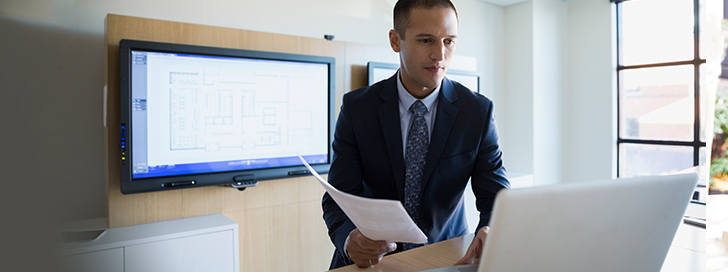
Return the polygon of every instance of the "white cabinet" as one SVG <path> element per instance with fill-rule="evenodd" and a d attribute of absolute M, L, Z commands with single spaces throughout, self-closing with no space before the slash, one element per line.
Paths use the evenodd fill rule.
<path fill-rule="evenodd" d="M 66 243 L 61 246 L 61 257 L 60 264 L 68 271 L 117 271 L 132 272 L 153 271 L 157 272 L 174 271 L 206 271 L 235 272 L 239 271 L 238 227 L 237 223 L 221 214 L 210 215 L 110 229 L 94 241 Z"/>
<path fill-rule="evenodd" d="M 234 259 L 232 248 L 231 240 L 233 236 L 232 230 L 228 230 L 219 232 L 163 241 L 129 246 L 125 247 L 125 272 L 141 272 L 145 271 L 166 272 L 191 271 L 234 271 Z"/>
<path fill-rule="evenodd" d="M 99 250 L 80 254 L 76 254 L 63 257 L 60 262 L 64 269 L 64 271 L 75 271 L 84 272 L 97 271 L 120 272 L 124 272 L 124 248 L 112 248 L 114 249 Z"/>

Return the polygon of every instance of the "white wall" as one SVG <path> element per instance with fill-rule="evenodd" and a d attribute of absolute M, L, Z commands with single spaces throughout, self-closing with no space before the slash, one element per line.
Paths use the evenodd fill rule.
<path fill-rule="evenodd" d="M 498 120 L 501 136 L 504 164 L 508 172 L 513 172 L 533 174 L 534 159 L 533 155 L 534 145 L 533 136 L 534 132 L 533 121 L 534 114 L 533 85 L 533 27 L 532 2 L 519 3 L 505 8 L 505 69 L 505 87 L 503 93 L 505 104 L 505 114 Z"/>
<path fill-rule="evenodd" d="M 533 0 L 528 2 L 512 5 L 505 8 L 505 39 L 506 69 L 504 93 L 506 108 L 505 121 L 501 122 L 505 165 L 512 172 L 534 174 L 534 185 L 541 185 L 572 181 L 583 181 L 612 178 L 615 167 L 615 121 L 614 68 L 612 4 L 607 1 L 595 0 Z"/>
<path fill-rule="evenodd" d="M 534 32 L 534 100 L 534 183 L 538 185 L 551 184 L 561 182 L 561 165 L 563 144 L 562 111 L 563 92 L 564 88 L 563 79 L 567 76 L 562 72 L 566 66 L 564 62 L 565 53 L 569 51 L 565 40 L 566 34 L 566 4 L 560 0 L 533 0 Z"/>
<path fill-rule="evenodd" d="M 543 185 L 561 182 L 561 165 L 563 144 L 562 109 L 565 76 L 564 72 L 567 47 L 566 38 L 566 4 L 560 0 L 535 0 L 505 7 L 506 27 L 505 51 L 506 55 L 506 83 L 505 94 L 507 107 L 507 116 L 504 133 L 504 154 L 506 166 L 513 172 L 533 174 L 534 184 Z"/>
<path fill-rule="evenodd" d="M 609 1 L 593 0 L 568 1 L 567 16 L 568 23 L 567 38 L 568 57 L 565 72 L 567 76 L 563 118 L 564 131 L 563 136 L 564 142 L 562 170 L 565 182 L 604 179 L 616 177 L 616 76 L 616 66 L 613 15 L 613 6 Z"/>

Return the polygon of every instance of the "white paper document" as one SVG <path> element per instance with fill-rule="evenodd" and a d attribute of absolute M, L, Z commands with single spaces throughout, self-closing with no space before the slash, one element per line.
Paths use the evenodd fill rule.
<path fill-rule="evenodd" d="M 418 243 L 423 244 L 427 242 L 427 237 L 418 227 L 410 217 L 400 202 L 395 200 L 375 199 L 367 198 L 353 195 L 340 191 L 331 185 L 325 180 L 299 155 L 300 159 L 312 174 L 315 176 L 338 205 L 364 236 L 373 240 L 381 240 L 389 242 L 399 242 Z"/>

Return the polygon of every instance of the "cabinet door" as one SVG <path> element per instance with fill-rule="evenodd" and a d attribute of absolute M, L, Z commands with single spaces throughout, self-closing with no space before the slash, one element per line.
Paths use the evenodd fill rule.
<path fill-rule="evenodd" d="M 172 239 L 125 247 L 125 256 L 124 263 L 126 272 L 142 272 L 153 271 L 157 272 L 212 271 L 238 272 L 234 270 L 234 236 L 232 230 L 223 231 L 192 236 L 180 237 Z"/>
<path fill-rule="evenodd" d="M 119 247 L 119 248 L 110 249 L 68 256 L 60 258 L 61 271 L 86 272 L 98 272 L 102 271 L 107 272 L 124 272 L 124 265 L 123 261 L 124 257 L 124 253 L 123 248 Z"/>

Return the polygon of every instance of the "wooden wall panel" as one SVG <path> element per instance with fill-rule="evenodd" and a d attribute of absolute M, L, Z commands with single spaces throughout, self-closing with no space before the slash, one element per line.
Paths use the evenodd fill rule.
<path fill-rule="evenodd" d="M 320 202 L 325 191 L 315 178 L 311 177 L 304 177 L 281 179 L 273 181 L 261 181 L 260 184 L 265 183 L 265 186 L 258 185 L 241 192 L 231 189 L 222 191 L 221 199 L 223 200 L 223 207 L 222 212 L 233 212 L 243 210 L 300 203 L 314 201 Z M 326 174 L 322 176 L 326 179 Z M 317 209 L 321 210 L 321 206 Z"/>
<path fill-rule="evenodd" d="M 107 18 L 106 46 L 107 52 L 108 124 L 105 132 L 106 138 L 106 146 L 108 197 L 108 215 L 110 228 L 193 216 L 226 211 L 234 208 L 224 206 L 225 201 L 238 196 L 259 197 L 267 200 L 269 196 L 260 196 L 251 192 L 258 191 L 287 191 L 292 181 L 279 180 L 263 181 L 257 187 L 249 189 L 250 193 L 246 194 L 225 187 L 212 187 L 128 195 L 121 195 L 119 184 L 119 164 L 118 153 L 119 131 L 117 126 L 119 118 L 119 83 L 118 42 L 122 39 L 131 39 L 256 50 L 315 55 L 331 56 L 336 58 L 336 93 L 343 93 L 344 65 L 344 43 L 308 38 L 216 27 L 123 16 L 109 14 Z M 247 201 L 247 203 L 267 203 L 258 201 Z M 314 183 L 305 183 L 309 186 L 320 186 Z M 286 199 L 297 199 L 287 196 Z"/>
<path fill-rule="evenodd" d="M 223 213 L 239 224 L 240 263 L 241 271 L 327 271 L 335 247 L 330 242 L 322 215 L 320 200 L 311 201 L 230 212 Z"/>
<path fill-rule="evenodd" d="M 107 112 L 107 126 L 105 130 L 105 149 L 108 220 L 109 227 L 119 227 L 217 213 L 222 213 L 239 223 L 241 271 L 320 271 L 327 270 L 334 248 L 328 237 L 320 204 L 324 189 L 313 177 L 302 177 L 263 181 L 258 185 L 241 192 L 231 188 L 219 186 L 127 195 L 121 195 L 119 180 L 120 173 L 118 153 L 119 131 L 119 40 L 130 39 L 289 53 L 336 57 L 336 104 L 337 114 L 341 104 L 341 98 L 346 91 L 366 85 L 366 65 L 368 61 L 398 62 L 397 55 L 388 47 L 347 43 L 326 40 L 158 20 L 109 14 L 106 19 L 105 50 L 106 71 L 105 80 L 108 89 Z"/>

